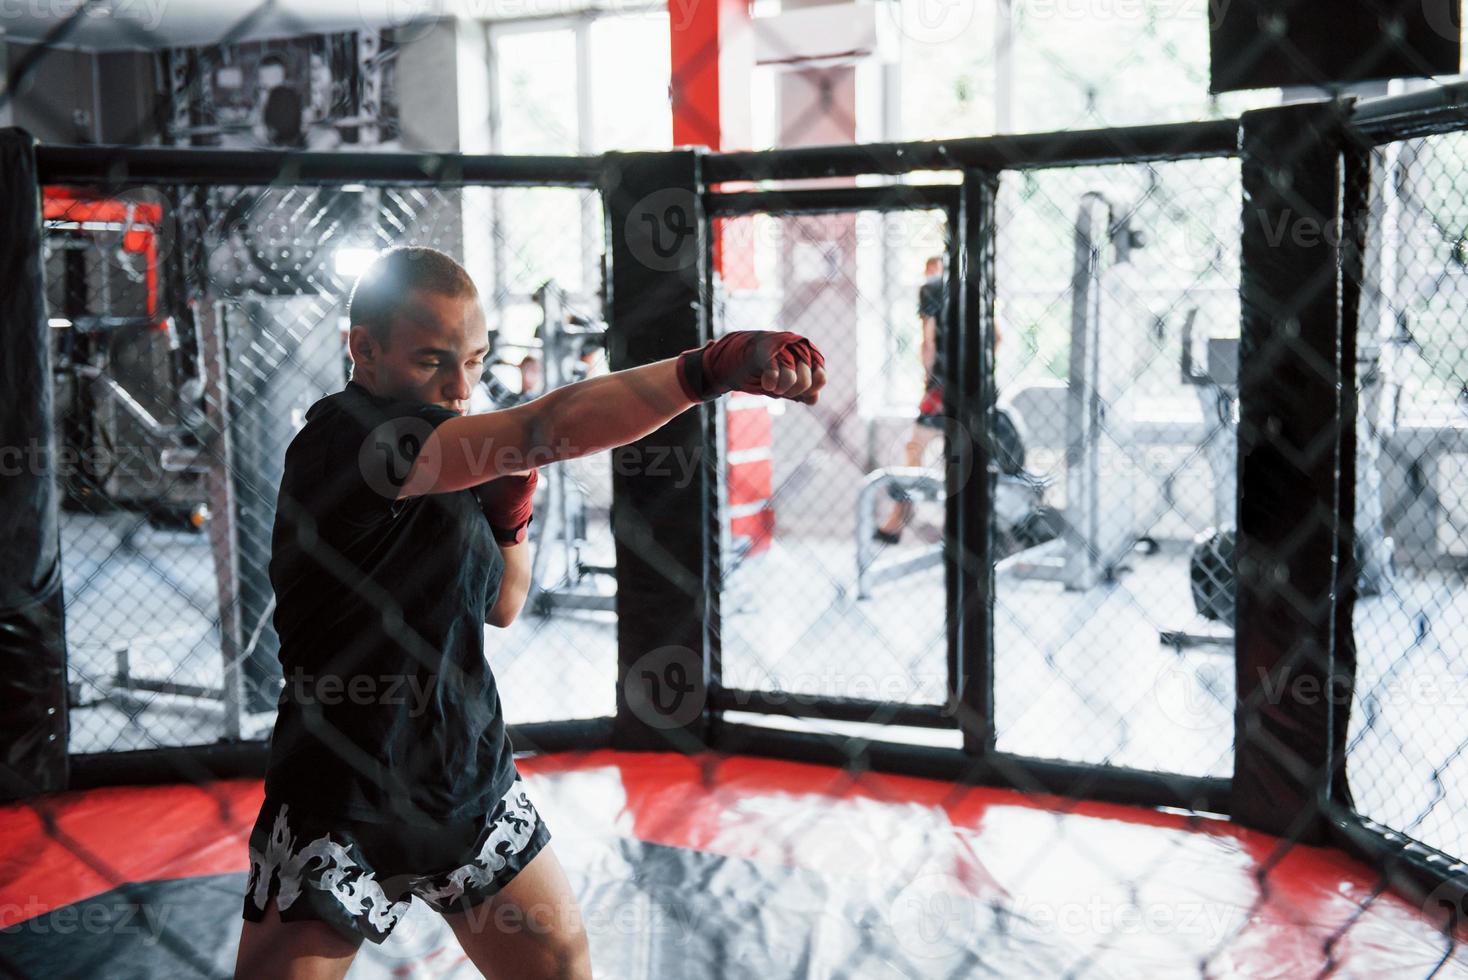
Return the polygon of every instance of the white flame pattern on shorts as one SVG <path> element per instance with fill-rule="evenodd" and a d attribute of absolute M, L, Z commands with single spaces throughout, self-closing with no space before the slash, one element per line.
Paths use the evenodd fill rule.
<path fill-rule="evenodd" d="M 295 839 L 286 820 L 289 804 L 282 804 L 275 820 L 265 855 L 249 847 L 251 889 L 256 906 L 265 909 L 272 874 L 279 872 L 278 909 L 287 910 L 300 896 L 304 874 L 316 860 L 323 870 L 313 885 L 334 896 L 353 919 L 364 915 L 376 931 L 389 932 L 411 905 L 411 897 L 392 903 L 376 879 L 375 872 L 363 869 L 340 844 L 323 835 L 294 854 Z M 517 779 L 515 790 L 505 795 L 505 811 L 497 818 L 474 861 L 451 871 L 412 878 L 409 890 L 436 907 L 457 901 L 471 889 L 488 884 L 508 864 L 506 854 L 517 854 L 530 842 L 537 824 L 537 815 Z"/>
<path fill-rule="evenodd" d="M 435 875 L 421 879 L 423 887 L 415 885 L 414 892 L 431 904 L 438 905 L 455 902 L 470 890 L 490 883 L 507 864 L 506 854 L 518 854 L 531 840 L 537 824 L 537 816 L 524 789 L 505 795 L 506 809 L 495 822 L 474 861 L 443 875 Z M 433 879 L 445 879 L 442 886 L 432 885 Z"/>
<path fill-rule="evenodd" d="M 290 907 L 301 894 L 303 873 L 315 859 L 323 869 L 319 877 L 319 887 L 334 896 L 353 918 L 366 914 L 368 922 L 381 933 L 390 930 L 410 906 L 410 898 L 394 903 L 389 900 L 372 872 L 364 870 L 341 845 L 324 836 L 312 841 L 294 855 L 294 839 L 287 822 L 288 804 L 283 804 L 275 819 L 266 854 L 262 855 L 253 848 L 249 849 L 255 905 L 263 910 L 268 899 L 269 882 L 273 873 L 278 872 L 280 884 L 277 896 L 277 908 L 282 911 Z"/>

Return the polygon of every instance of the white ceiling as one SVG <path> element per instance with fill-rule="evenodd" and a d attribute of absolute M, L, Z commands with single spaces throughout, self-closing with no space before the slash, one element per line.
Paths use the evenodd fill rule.
<path fill-rule="evenodd" d="M 83 0 L 56 0 L 52 2 L 11 2 L 0 25 L 10 41 L 38 41 L 74 14 L 78 20 L 60 44 L 89 50 L 146 49 L 215 43 L 228 35 L 237 41 L 389 26 L 415 25 L 420 29 L 433 20 L 444 16 L 494 17 L 503 6 L 523 16 L 526 8 L 542 4 L 548 7 L 558 0 L 97 0 L 83 10 Z M 558 3 L 563 11 L 569 4 Z"/>

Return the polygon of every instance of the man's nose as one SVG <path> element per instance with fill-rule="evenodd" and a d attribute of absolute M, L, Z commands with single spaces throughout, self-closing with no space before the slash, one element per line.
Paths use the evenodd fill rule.
<path fill-rule="evenodd" d="M 450 379 L 446 382 L 445 393 L 446 397 L 453 400 L 466 400 L 471 396 L 473 382 L 472 371 L 460 365 L 453 373 Z"/>

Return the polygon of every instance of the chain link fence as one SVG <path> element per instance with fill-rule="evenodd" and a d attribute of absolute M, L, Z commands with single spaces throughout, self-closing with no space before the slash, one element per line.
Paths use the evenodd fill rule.
<path fill-rule="evenodd" d="M 1462 855 L 1468 847 L 1468 830 L 1463 821 L 1468 728 L 1462 707 L 1468 702 L 1468 656 L 1460 639 L 1468 618 L 1464 587 L 1468 569 L 1468 352 L 1462 331 L 1462 313 L 1468 306 L 1468 199 L 1463 189 L 1466 134 L 1450 133 L 1384 143 L 1370 152 L 1371 175 L 1364 217 L 1365 243 L 1361 306 L 1357 342 L 1359 422 L 1355 481 L 1357 553 L 1364 585 L 1354 613 L 1357 667 L 1347 766 L 1360 813 L 1448 854 Z"/>
<path fill-rule="evenodd" d="M 1083 805 L 1058 801 L 1055 833 L 1005 866 L 1016 894 L 974 902 L 968 884 L 919 855 L 894 864 L 885 901 L 919 946 L 935 905 L 1022 940 L 1038 931 L 1022 901 L 1060 876 L 1067 892 L 1117 908 L 1146 905 L 1169 862 L 1194 860 L 1204 811 L 1226 809 L 1240 744 L 1238 569 L 1244 177 L 1235 154 L 1135 152 L 1134 132 L 1091 134 L 1113 165 L 1009 162 L 1015 143 L 968 149 L 935 167 L 932 145 L 831 167 L 901 178 L 918 169 L 997 178 L 989 240 L 961 249 L 957 184 L 926 185 L 905 205 L 791 206 L 767 183 L 761 204 L 715 217 L 702 229 L 718 246 L 698 312 L 709 335 L 775 326 L 811 337 L 826 354 L 829 383 L 815 412 L 752 396 L 721 399 L 713 411 L 718 500 L 704 530 L 719 541 L 717 667 L 698 721 L 668 727 L 657 747 L 683 748 L 670 730 L 729 721 L 821 736 L 800 745 L 863 780 L 867 743 L 949 752 L 885 756 L 955 778 L 936 806 L 957 806 L 964 778 L 1187 810 L 1172 845 L 1138 853 L 1093 825 L 1071 840 Z M 502 408 L 608 369 L 605 254 L 626 231 L 585 188 L 291 180 L 244 183 L 200 173 L 187 182 L 91 189 L 55 183 L 44 186 L 44 266 L 52 350 L 72 755 L 257 742 L 270 732 L 280 681 L 267 562 L 284 450 L 310 404 L 346 382 L 345 297 L 363 261 L 388 245 L 428 244 L 452 253 L 475 277 L 495 341 L 476 410 Z M 1468 266 L 1463 133 L 1390 138 L 1371 150 L 1356 353 L 1355 534 L 1354 674 L 1344 761 L 1358 815 L 1449 856 L 1465 853 L 1464 588 L 1468 564 L 1468 354 L 1457 330 Z M 627 716 L 628 661 L 616 612 L 612 461 L 604 454 L 544 468 L 533 527 L 534 585 L 526 613 L 487 650 L 511 724 Z M 1128 60 L 1103 58 L 1107 45 L 1056 41 L 1037 5 L 999 2 L 951 36 L 906 39 L 939 46 L 1006 10 L 1007 43 L 978 57 L 996 76 L 994 130 L 1037 129 L 1214 115 L 1255 97 L 1199 102 L 1158 84 L 1133 102 L 1118 82 L 1128 70 L 1199 85 L 1198 52 L 1178 47 L 1179 30 L 1199 17 L 1113 17 L 1109 29 L 1141 41 Z M 1206 899 L 1211 932 L 1179 940 L 1213 976 L 1305 904 L 1274 871 L 1317 841 L 1292 830 L 1272 839 L 1254 891 Z M 1344 913 L 1307 931 L 1328 973 L 1394 878 L 1391 866 Z M 959 474 L 957 496 L 972 500 L 987 479 L 983 569 L 971 570 L 947 468 L 980 447 L 989 472 Z M 978 626 L 991 629 L 989 714 L 974 718 L 968 655 Z M 1097 926 L 1053 970 L 1103 973 L 1110 933 Z M 919 951 L 929 966 L 974 967 L 970 948 L 950 934 Z M 521 91 L 516 110 L 560 149 L 572 134 Z M 975 392 L 954 393 L 959 352 L 980 368 Z M 1439 967 L 1463 965 L 1451 916 Z M 669 483 L 688 484 L 696 461 L 673 455 Z M 991 290 L 993 322 L 973 314 L 974 286 Z M 860 942 L 846 965 L 857 976 L 875 954 Z M 972 117 L 973 89 L 944 94 Z"/>
<path fill-rule="evenodd" d="M 1004 423 L 1013 427 L 1023 452 L 998 479 L 1010 496 L 1027 490 L 1029 506 L 996 514 L 1001 539 L 995 603 L 997 746 L 1018 754 L 1202 776 L 1228 775 L 1233 706 L 1231 568 L 1215 559 L 1219 543 L 1233 533 L 1238 286 L 1239 173 L 1237 160 L 1219 158 L 1001 174 L 996 259 L 997 400 Z"/>
<path fill-rule="evenodd" d="M 349 374 L 344 303 L 359 270 L 377 251 L 399 244 L 428 244 L 456 256 L 474 275 L 496 344 L 474 407 L 506 407 L 604 368 L 598 195 L 587 190 L 544 188 L 188 184 L 135 188 L 112 194 L 46 187 L 45 265 L 54 352 L 57 441 L 65 461 L 62 526 L 73 753 L 84 754 L 262 738 L 268 734 L 281 681 L 267 563 L 284 450 L 314 401 L 343 387 Z M 610 468 L 604 458 L 551 469 L 540 497 L 556 504 L 536 530 L 538 610 L 497 637 L 494 666 L 508 692 L 512 723 L 604 716 L 611 710 L 615 658 L 609 609 L 553 609 L 559 592 L 610 596 L 581 566 L 610 567 Z M 576 680 L 553 698 L 547 694 L 553 675 Z"/>
<path fill-rule="evenodd" d="M 725 264 L 714 332 L 765 328 L 772 323 L 810 338 L 824 352 L 828 380 L 818 407 L 796 412 L 758 396 L 729 398 L 720 408 L 725 433 L 728 555 L 722 643 L 724 687 L 792 699 L 825 697 L 939 706 L 944 703 L 947 682 L 941 533 L 943 433 L 915 422 L 924 387 L 922 290 L 941 289 L 946 307 L 946 272 L 924 267 L 947 258 L 948 218 L 941 210 L 857 211 L 805 214 L 776 211 L 725 219 L 721 239 Z M 900 539 L 890 547 L 873 536 L 886 526 Z"/>

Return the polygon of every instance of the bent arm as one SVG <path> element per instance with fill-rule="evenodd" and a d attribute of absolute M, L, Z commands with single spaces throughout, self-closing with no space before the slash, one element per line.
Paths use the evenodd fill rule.
<path fill-rule="evenodd" d="M 508 627 L 517 617 L 523 606 L 529 589 L 531 566 L 528 547 L 522 543 L 513 545 L 499 545 L 504 561 L 504 565 L 499 592 L 495 604 L 486 617 L 486 624 L 502 628 Z"/>
<path fill-rule="evenodd" d="M 931 316 L 921 316 L 923 334 L 921 352 L 925 375 L 930 374 L 936 355 L 936 319 Z"/>
<path fill-rule="evenodd" d="M 677 377 L 677 357 L 634 368 L 618 371 L 570 384 L 510 409 L 445 420 L 427 438 L 398 494 L 399 498 L 425 494 L 454 492 L 502 476 L 628 444 L 654 431 L 695 404 L 683 391 Z"/>

